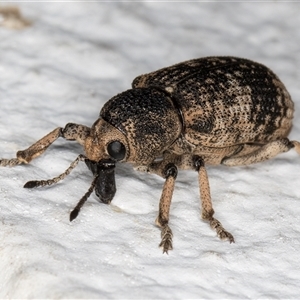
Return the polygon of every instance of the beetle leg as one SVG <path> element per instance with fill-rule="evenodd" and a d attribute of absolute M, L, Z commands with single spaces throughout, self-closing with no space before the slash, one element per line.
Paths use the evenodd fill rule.
<path fill-rule="evenodd" d="M 234 237 L 228 232 L 227 232 L 219 221 L 213 217 L 214 212 L 211 199 L 209 183 L 208 178 L 203 159 L 201 157 L 195 156 L 193 159 L 194 167 L 198 173 L 199 179 L 200 194 L 202 205 L 202 218 L 210 222 L 210 226 L 216 231 L 218 236 L 222 239 L 228 239 L 230 243 L 234 242 Z"/>
<path fill-rule="evenodd" d="M 37 157 L 43 153 L 54 141 L 60 137 L 62 137 L 68 140 L 75 140 L 83 145 L 85 140 L 90 132 L 90 128 L 79 124 L 68 123 L 64 128 L 60 127 L 57 128 L 39 140 L 28 148 L 24 150 L 18 151 L 16 155 L 18 157 L 11 159 L 0 159 L 0 166 L 5 166 L 12 167 L 22 163 L 29 163 L 33 159 Z"/>
<path fill-rule="evenodd" d="M 286 138 L 275 141 L 269 143 L 262 146 L 258 149 L 253 152 L 237 157 L 231 156 L 233 157 L 226 158 L 226 157 L 222 160 L 222 164 L 229 166 L 247 165 L 249 164 L 256 163 L 267 160 L 274 157 L 280 153 L 286 152 L 293 148 L 300 154 L 300 143 L 296 141 L 290 141 Z"/>
<path fill-rule="evenodd" d="M 168 253 L 168 250 L 173 250 L 172 243 L 172 235 L 173 237 L 172 231 L 168 225 L 169 219 L 169 214 L 172 196 L 177 175 L 177 167 L 172 163 L 170 163 L 165 166 L 164 171 L 165 182 L 163 188 L 162 194 L 160 199 L 159 208 L 159 212 L 158 216 L 156 220 L 156 225 L 161 228 L 161 243 L 158 245 L 163 248 L 163 253 Z"/>
<path fill-rule="evenodd" d="M 300 155 L 300 142 L 298 141 L 291 141 L 291 142 L 294 146 L 297 153 Z"/>
<path fill-rule="evenodd" d="M 61 135 L 61 131 L 62 129 L 63 128 L 59 127 L 54 130 L 32 145 L 28 148 L 27 149 L 18 151 L 16 155 L 17 157 L 18 158 L 8 159 L 1 159 L 0 161 L 0 165 L 3 166 L 13 167 L 14 166 L 23 163 L 29 163 L 31 160 L 40 155 Z"/>

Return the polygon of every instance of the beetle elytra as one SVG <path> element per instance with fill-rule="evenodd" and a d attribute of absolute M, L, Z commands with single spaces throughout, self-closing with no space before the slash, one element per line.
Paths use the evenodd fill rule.
<path fill-rule="evenodd" d="M 85 154 L 80 154 L 65 172 L 53 179 L 27 182 L 24 187 L 29 188 L 54 184 L 66 177 L 80 161 L 84 161 L 94 176 L 91 186 L 70 214 L 70 221 L 76 218 L 82 206 L 94 190 L 100 201 L 107 204 L 113 199 L 116 189 L 114 169 L 117 162 L 131 163 L 137 170 L 156 174 L 165 179 L 159 205 L 159 210 L 156 223 L 161 229 L 161 246 L 166 253 L 172 249 L 172 231 L 169 225 L 169 214 L 171 201 L 178 169 L 192 169 L 198 172 L 198 176 L 202 206 L 202 218 L 208 221 L 219 237 L 234 242 L 233 237 L 214 216 L 214 212 L 211 200 L 206 164 L 231 166 L 246 165 L 263 161 L 294 148 L 300 155 L 300 142 L 290 141 L 287 137 L 292 126 L 294 106 L 290 96 L 282 82 L 270 69 L 258 63 L 245 59 L 233 57 L 206 57 L 181 63 L 136 77 L 132 84 L 132 88 L 113 97 L 101 109 L 99 117 L 91 127 L 70 123 L 63 128 L 58 127 L 28 148 L 17 152 L 15 159 L 0 159 L 0 165 L 10 167 L 29 162 L 44 152 L 57 138 L 62 137 L 67 140 L 75 140 L 84 147 Z"/>

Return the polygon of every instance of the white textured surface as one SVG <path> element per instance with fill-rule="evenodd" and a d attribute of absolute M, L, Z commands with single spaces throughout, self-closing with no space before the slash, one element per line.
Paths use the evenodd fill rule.
<path fill-rule="evenodd" d="M 179 174 L 171 208 L 170 224 L 174 234 L 174 250 L 165 256 L 158 247 L 160 232 L 154 225 L 163 181 L 158 177 L 134 172 L 130 166 L 118 166 L 117 193 L 111 206 L 100 205 L 93 194 L 75 221 L 70 223 L 68 214 L 89 186 L 92 177 L 83 163 L 59 185 L 43 189 L 26 190 L 21 187 L 27 180 L 50 178 L 62 172 L 82 149 L 74 143 L 58 140 L 45 154 L 28 165 L 14 168 L 1 168 L 0 177 L 0 298 L 253 298 L 298 298 L 300 294 L 299 248 L 300 244 L 300 190 L 299 186 L 300 158 L 293 150 L 268 162 L 246 167 L 233 168 L 217 167 L 208 169 L 216 216 L 235 237 L 236 244 L 223 243 L 200 217 L 197 177 L 194 172 L 183 172 Z M 71 122 L 92 125 L 104 102 L 116 94 L 130 87 L 132 79 L 137 75 L 192 58 L 213 55 L 230 55 L 246 57 L 264 63 L 276 72 L 286 85 L 296 103 L 295 125 L 290 137 L 300 139 L 300 30 L 300 7 L 298 3 L 268 3 L 24 3 L 17 3 L 24 15 L 34 22 L 31 27 L 18 31 L 0 28 L 0 156 L 10 158 L 17 150 L 25 148 L 56 127 Z"/>

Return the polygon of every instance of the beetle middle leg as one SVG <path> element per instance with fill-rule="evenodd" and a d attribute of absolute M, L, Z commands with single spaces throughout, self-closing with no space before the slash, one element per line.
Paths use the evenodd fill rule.
<path fill-rule="evenodd" d="M 229 232 L 225 230 L 221 223 L 213 217 L 214 213 L 211 200 L 209 183 L 207 173 L 205 167 L 204 160 L 198 156 L 194 156 L 193 161 L 194 167 L 198 173 L 200 191 L 200 195 L 202 204 L 202 218 L 209 221 L 212 228 L 216 231 L 218 236 L 222 239 L 228 239 L 230 243 L 234 242 L 234 237 Z"/>
<path fill-rule="evenodd" d="M 170 163 L 165 166 L 164 171 L 164 176 L 166 180 L 164 184 L 162 194 L 160 199 L 159 208 L 159 212 L 158 216 L 156 220 L 156 224 L 161 228 L 161 236 L 162 240 L 159 246 L 163 248 L 163 253 L 168 253 L 168 250 L 173 250 L 172 243 L 172 238 L 173 234 L 168 224 L 169 220 L 169 215 L 170 207 L 176 179 L 177 175 L 177 167 L 172 163 Z"/>
<path fill-rule="evenodd" d="M 161 242 L 158 246 L 163 248 L 163 253 L 168 253 L 168 251 L 173 249 L 172 242 L 172 238 L 173 236 L 172 231 L 168 224 L 169 222 L 169 217 L 170 207 L 176 179 L 177 175 L 177 168 L 175 164 L 167 161 L 169 160 L 164 160 L 158 163 L 154 163 L 144 169 L 145 168 L 138 167 L 137 169 L 141 171 L 146 171 L 150 173 L 154 173 L 166 179 L 165 181 L 159 204 L 159 212 L 155 222 L 157 226 L 161 228 Z"/>

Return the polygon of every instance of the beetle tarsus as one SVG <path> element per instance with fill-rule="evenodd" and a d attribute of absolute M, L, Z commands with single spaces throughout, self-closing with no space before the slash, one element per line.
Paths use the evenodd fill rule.
<path fill-rule="evenodd" d="M 7 167 L 13 167 L 17 165 L 22 164 L 22 160 L 21 162 L 18 158 L 15 158 L 11 159 L 0 159 L 0 166 Z"/>
<path fill-rule="evenodd" d="M 172 242 L 172 238 L 173 236 L 172 231 L 168 225 L 166 225 L 162 227 L 161 232 L 161 237 L 162 239 L 160 244 L 158 246 L 163 248 L 163 253 L 167 253 L 168 255 L 168 251 L 173 249 Z"/>
<path fill-rule="evenodd" d="M 294 146 L 297 153 L 300 154 L 300 142 L 296 141 L 291 141 L 291 142 Z"/>
<path fill-rule="evenodd" d="M 233 235 L 227 231 L 226 231 L 222 225 L 217 219 L 213 218 L 210 221 L 210 225 L 212 229 L 214 229 L 217 233 L 218 237 L 223 240 L 229 240 L 230 243 L 234 243 L 235 241 Z"/>

